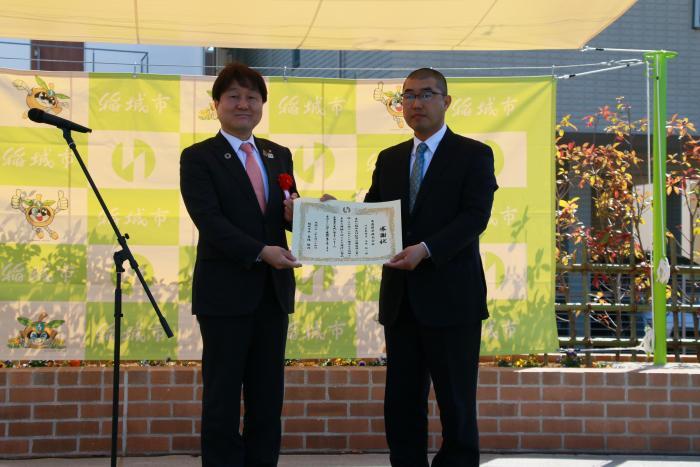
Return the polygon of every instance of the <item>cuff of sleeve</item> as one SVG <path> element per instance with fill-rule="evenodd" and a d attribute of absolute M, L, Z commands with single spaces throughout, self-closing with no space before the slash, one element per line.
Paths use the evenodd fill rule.
<path fill-rule="evenodd" d="M 425 242 L 421 242 L 421 244 L 425 249 L 427 253 L 427 256 L 428 258 L 431 257 L 431 253 L 430 250 Z"/>

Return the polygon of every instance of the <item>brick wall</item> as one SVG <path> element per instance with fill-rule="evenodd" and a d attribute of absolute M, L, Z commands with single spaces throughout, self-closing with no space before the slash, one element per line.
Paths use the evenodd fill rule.
<path fill-rule="evenodd" d="M 667 452 L 700 454 L 700 366 L 664 370 L 648 367 L 633 369 L 512 369 L 482 368 L 480 373 L 479 406 L 481 441 L 483 450 L 519 452 L 526 451 L 662 453 Z M 0 369 L 0 458 L 25 457 L 109 455 L 111 429 L 111 368 Z M 382 404 L 385 376 L 384 368 L 293 368 L 287 368 L 283 447 L 286 452 L 386 451 L 383 433 Z M 126 393 L 122 392 L 122 421 L 126 423 L 126 436 L 119 444 L 127 455 L 198 452 L 201 376 L 199 368 L 128 368 L 122 372 L 122 381 L 126 380 Z M 440 425 L 435 403 L 430 401 L 430 446 L 434 450 L 440 443 Z"/>

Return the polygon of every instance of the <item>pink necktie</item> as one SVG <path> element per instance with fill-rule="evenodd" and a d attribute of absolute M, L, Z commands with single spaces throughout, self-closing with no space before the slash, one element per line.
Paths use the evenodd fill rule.
<path fill-rule="evenodd" d="M 241 145 L 240 148 L 246 155 L 245 169 L 250 180 L 262 212 L 265 213 L 266 208 L 265 191 L 261 171 L 255 158 L 253 148 L 251 144 L 246 142 Z"/>

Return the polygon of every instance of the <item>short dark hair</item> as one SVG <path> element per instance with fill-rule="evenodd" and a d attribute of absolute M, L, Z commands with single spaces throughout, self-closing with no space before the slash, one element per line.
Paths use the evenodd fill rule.
<path fill-rule="evenodd" d="M 235 82 L 242 87 L 259 92 L 262 98 L 263 103 L 267 101 L 267 88 L 264 80 L 261 74 L 257 71 L 240 62 L 231 62 L 224 67 L 217 76 L 212 88 L 212 97 L 215 101 L 219 101 L 223 93 Z"/>
<path fill-rule="evenodd" d="M 434 78 L 440 91 L 446 95 L 448 94 L 447 88 L 447 84 L 445 76 L 437 70 L 430 68 L 420 68 L 411 72 L 405 79 L 423 79 Z"/>

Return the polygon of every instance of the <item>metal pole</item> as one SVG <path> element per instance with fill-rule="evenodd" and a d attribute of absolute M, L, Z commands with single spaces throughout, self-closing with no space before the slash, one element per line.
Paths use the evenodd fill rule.
<path fill-rule="evenodd" d="M 668 265 L 666 257 L 666 141 L 666 116 L 667 60 L 677 56 L 676 52 L 660 50 L 645 53 L 644 56 L 651 66 L 653 85 L 653 141 L 653 225 L 652 285 L 653 307 L 654 347 L 654 365 L 664 365 L 667 361 L 666 324 L 666 281 L 662 281 L 659 267 L 663 264 Z"/>

